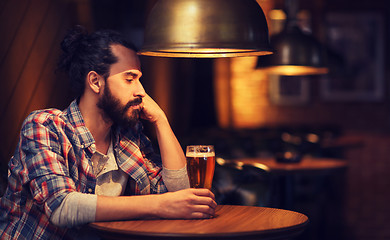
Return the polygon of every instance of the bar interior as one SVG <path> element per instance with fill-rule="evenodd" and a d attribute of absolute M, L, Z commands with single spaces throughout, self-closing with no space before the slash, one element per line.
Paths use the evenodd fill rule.
<path fill-rule="evenodd" d="M 389 69 L 390 57 L 390 5 L 385 0 L 257 0 L 266 18 L 269 33 L 270 49 L 265 46 L 263 52 L 251 55 L 203 56 L 151 56 L 140 55 L 143 73 L 141 81 L 145 89 L 164 110 L 183 149 L 189 144 L 209 144 L 215 147 L 216 165 L 212 188 L 219 205 L 256 206 L 292 210 L 306 215 L 310 220 L 304 232 L 295 238 L 305 240 L 349 239 L 360 240 L 375 240 L 390 239 L 390 228 L 386 227 L 390 219 L 390 158 L 390 73 Z M 66 76 L 54 72 L 60 52 L 59 44 L 67 29 L 77 24 L 83 25 L 90 31 L 109 28 L 122 32 L 142 50 L 147 19 L 157 0 L 59 0 L 6 0 L 0 2 L 0 74 L 1 78 L 0 97 L 0 196 L 5 192 L 7 178 L 7 165 L 17 144 L 21 123 L 32 110 L 53 107 L 64 110 L 72 99 Z M 153 130 L 146 129 L 153 142 L 158 145 Z M 224 9 L 225 2 L 215 0 L 217 8 Z M 296 69 L 289 65 L 308 67 Z"/>

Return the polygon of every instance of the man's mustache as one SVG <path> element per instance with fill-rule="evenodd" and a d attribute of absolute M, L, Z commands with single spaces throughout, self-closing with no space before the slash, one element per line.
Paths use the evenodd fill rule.
<path fill-rule="evenodd" d="M 140 97 L 138 98 L 137 98 L 133 100 L 128 102 L 124 108 L 124 111 L 127 111 L 131 106 L 135 106 L 141 104 L 142 102 L 142 98 Z"/>

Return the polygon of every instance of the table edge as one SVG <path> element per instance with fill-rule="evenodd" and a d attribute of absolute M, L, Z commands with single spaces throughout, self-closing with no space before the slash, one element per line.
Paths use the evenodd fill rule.
<path fill-rule="evenodd" d="M 302 215 L 306 218 L 304 222 L 293 226 L 282 228 L 278 228 L 267 230 L 247 231 L 232 233 L 199 233 L 195 234 L 191 233 L 173 233 L 151 232 L 131 231 L 119 229 L 113 231 L 104 227 L 99 225 L 99 222 L 88 223 L 89 227 L 94 229 L 103 233 L 107 233 L 114 234 L 118 236 L 127 236 L 129 235 L 139 237 L 159 237 L 184 238 L 186 237 L 191 238 L 206 238 L 213 237 L 217 238 L 236 237 L 242 236 L 243 237 L 247 237 L 256 236 L 260 234 L 263 236 L 268 236 L 277 235 L 282 232 L 288 233 L 288 236 L 291 237 L 298 235 L 304 231 L 306 226 L 310 223 L 309 218 L 304 214 L 297 212 L 289 210 L 283 209 L 278 209 L 280 210 L 293 212 L 298 213 Z M 118 221 L 105 221 L 108 222 L 116 222 L 129 221 L 127 220 L 122 220 Z M 263 207 L 261 208 L 276 209 L 278 208 Z M 225 206 L 232 206 L 230 205 L 222 205 Z M 257 205 L 252 207 L 258 207 Z"/>

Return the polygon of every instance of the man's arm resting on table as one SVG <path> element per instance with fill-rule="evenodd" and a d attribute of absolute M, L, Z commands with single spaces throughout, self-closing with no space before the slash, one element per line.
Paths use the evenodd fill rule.
<path fill-rule="evenodd" d="M 143 218 L 183 218 L 187 219 L 196 218 L 209 218 L 214 216 L 216 205 L 213 194 L 208 189 L 186 189 L 180 191 L 161 194 L 130 196 L 111 197 L 101 196 L 76 192 L 69 193 L 58 208 L 53 213 L 50 219 L 53 224 L 63 227 L 70 227 L 96 221 L 104 221 Z"/>
<path fill-rule="evenodd" d="M 112 197 L 98 196 L 95 221 L 104 221 L 128 219 L 143 218 L 180 218 L 184 219 L 205 218 L 214 217 L 216 205 L 217 207 L 213 193 L 207 189 L 185 189 L 175 192 L 170 192 L 162 194 L 143 195 L 133 196 Z"/>

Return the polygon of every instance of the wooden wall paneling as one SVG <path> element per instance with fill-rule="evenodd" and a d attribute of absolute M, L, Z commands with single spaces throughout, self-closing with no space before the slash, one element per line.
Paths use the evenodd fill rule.
<path fill-rule="evenodd" d="M 1 161 L 8 161 L 9 155 L 7 151 L 10 143 L 10 135 L 12 132 L 13 123 L 18 121 L 15 117 L 15 113 L 21 108 L 7 108 L 10 102 L 16 89 L 18 83 L 24 72 L 24 68 L 27 66 L 29 57 L 41 26 L 46 12 L 47 12 L 50 1 L 48 0 L 34 0 L 26 12 L 20 25 L 10 48 L 3 63 L 0 67 L 0 72 L 3 80 L 0 95 L 0 115 L 5 117 L 0 118 L 0 153 Z M 19 131 L 20 126 L 16 127 Z M 25 96 L 17 96 L 22 98 Z M 13 110 L 9 112 L 7 109 Z M 11 125 L 7 124 L 11 121 Z"/>
<path fill-rule="evenodd" d="M 49 3 L 52 1 L 46 0 L 33 0 L 20 26 L 4 61 L 0 68 L 0 72 L 4 80 L 2 84 L 3 90 L 0 95 L 0 115 L 5 115 L 4 111 L 13 94 L 13 93 L 18 82 L 29 57 L 33 45 L 38 36 L 38 32 L 48 9 Z"/>
<path fill-rule="evenodd" d="M 35 53 L 37 58 L 44 57 L 41 61 L 39 68 L 39 75 L 36 80 L 37 81 L 29 99 L 27 99 L 27 104 L 24 110 L 24 117 L 33 110 L 49 107 L 49 97 L 53 91 L 57 94 L 62 94 L 61 90 L 54 90 L 53 87 L 55 79 L 54 73 L 56 69 L 58 58 L 60 54 L 60 44 L 66 28 L 64 24 L 68 11 L 68 6 L 58 1 L 57 3 L 53 4 L 49 10 L 49 14 L 45 19 L 41 30 L 40 37 L 37 41 L 37 44 Z"/>
<path fill-rule="evenodd" d="M 13 65 L 7 57 L 7 54 L 9 57 L 10 52 L 15 51 L 15 47 L 12 47 L 22 24 L 31 2 L 31 0 L 20 0 L 16 1 L 12 0 L 7 0 L 2 3 L 2 9 L 0 15 L 0 33 L 2 38 L 0 46 L 0 81 L 2 86 L 0 89 L 0 116 L 3 118 L 8 116 L 1 112 L 3 106 L 7 105 L 6 98 L 7 94 L 12 90 L 8 88 L 13 84 L 6 84 L 7 81 L 15 81 L 13 78 L 12 80 L 9 73 Z M 4 143 L 8 140 L 1 133 L 3 129 L 7 128 L 7 126 L 0 126 L 0 161 L 8 161 L 5 149 L 4 148 Z"/>
<path fill-rule="evenodd" d="M 42 66 L 38 82 L 26 107 L 24 114 L 26 116 L 32 111 L 34 110 L 53 107 L 59 108 L 63 107 L 65 101 L 69 98 L 67 88 L 66 79 L 61 79 L 62 76 L 60 76 L 55 73 L 57 66 L 58 58 L 61 54 L 60 49 L 60 44 L 68 28 L 71 26 L 68 17 L 68 5 L 63 5 L 57 4 L 52 12 L 51 16 L 48 16 L 47 20 L 56 23 L 46 30 L 52 29 L 50 37 L 52 42 L 48 46 L 48 55 L 43 66 Z"/>
<path fill-rule="evenodd" d="M 6 1 L 1 1 L 0 8 L 0 32 L 1 36 L 0 53 L 0 67 L 3 63 L 6 55 L 12 43 L 24 17 L 31 1 L 29 0 L 15 0 L 17 1 L 10 0 Z"/>
<path fill-rule="evenodd" d="M 59 26 L 52 42 L 51 46 L 48 46 L 49 50 L 49 55 L 46 59 L 45 63 L 41 70 L 38 83 L 37 83 L 33 92 L 24 111 L 23 116 L 26 116 L 34 110 L 42 109 L 46 108 L 57 107 L 59 103 L 52 101 L 52 96 L 55 96 L 57 98 L 66 98 L 66 87 L 60 87 L 56 86 L 59 81 L 55 74 L 55 70 L 59 54 L 59 45 L 64 33 L 63 29 Z M 10 141 L 6 150 L 10 158 L 16 146 L 19 139 L 19 129 L 16 127 L 10 135 Z M 24 120 L 24 117 L 21 117 L 17 123 L 15 122 L 13 126 L 20 128 Z"/>
<path fill-rule="evenodd" d="M 38 86 L 44 88 L 50 80 L 42 78 L 42 74 L 45 68 L 48 63 L 48 59 L 50 55 L 51 47 L 56 38 L 56 34 L 60 25 L 60 20 L 59 13 L 61 13 L 61 8 L 56 1 L 52 1 L 49 9 L 44 13 L 45 17 L 37 34 L 37 38 L 33 45 L 27 62 L 16 87 L 13 95 L 9 102 L 5 111 L 8 117 L 0 120 L 2 126 L 8 126 L 4 134 L 8 140 L 16 139 L 20 129 L 20 126 L 29 111 L 30 111 L 29 106 L 31 103 L 34 96 L 34 92 L 38 90 Z M 11 141 L 7 141 L 4 146 L 6 150 L 14 148 L 16 140 Z M 36 96 L 39 98 L 49 94 L 47 89 L 46 93 Z"/>
<path fill-rule="evenodd" d="M 65 33 L 63 28 L 59 27 L 53 36 L 53 40 L 51 44 L 48 48 L 50 48 L 48 57 L 47 57 L 39 77 L 39 81 L 33 94 L 25 110 L 24 115 L 26 116 L 33 110 L 45 108 L 56 107 L 60 107 L 58 101 L 52 101 L 53 97 L 56 98 L 66 98 L 67 92 L 67 86 L 58 86 L 59 84 L 65 80 L 59 79 L 55 72 L 56 71 L 58 58 L 60 54 L 60 43 Z M 57 25 L 61 26 L 64 24 L 60 21 Z"/>

